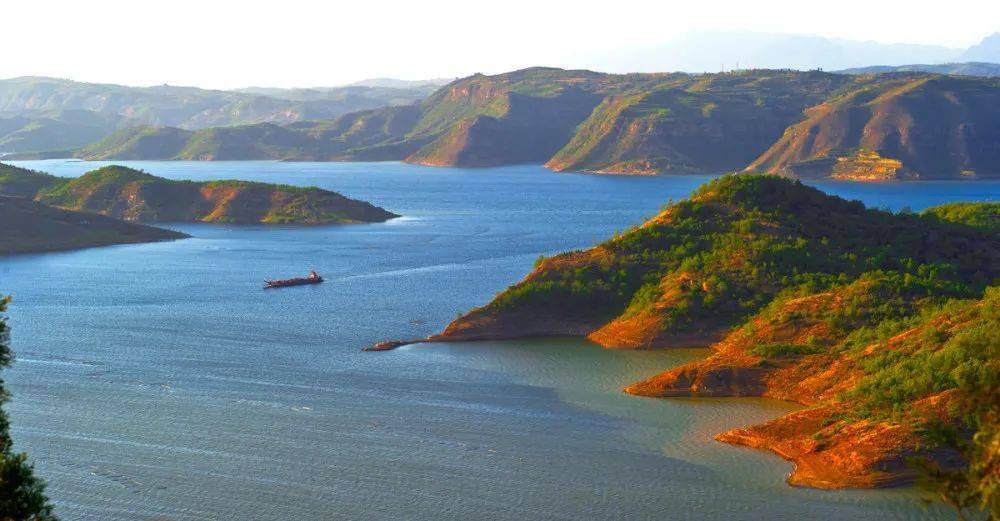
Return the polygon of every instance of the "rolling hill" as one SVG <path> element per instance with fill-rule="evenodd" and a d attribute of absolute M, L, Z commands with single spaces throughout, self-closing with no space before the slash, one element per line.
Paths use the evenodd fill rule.
<path fill-rule="evenodd" d="M 188 130 L 259 123 L 282 124 L 305 120 L 328 119 L 352 112 L 389 106 L 409 105 L 425 99 L 435 88 L 434 82 L 392 87 L 359 85 L 329 88 L 299 89 L 250 88 L 239 91 L 220 91 L 174 86 L 140 87 L 86 83 L 43 77 L 23 77 L 0 80 L 0 153 L 38 152 L 76 148 L 98 141 L 117 130 L 132 126 L 175 127 Z"/>
<path fill-rule="evenodd" d="M 924 215 L 896 214 L 870 209 L 781 177 L 741 174 L 722 177 L 702 187 L 688 200 L 673 204 L 654 218 L 593 248 L 540 259 L 533 272 L 489 303 L 462 316 L 427 341 L 444 342 L 547 336 L 583 336 L 605 347 L 642 349 L 712 345 L 715 355 L 627 386 L 626 392 L 647 396 L 766 396 L 799 402 L 807 408 L 765 424 L 724 433 L 719 440 L 772 450 L 797 464 L 790 483 L 823 488 L 888 486 L 914 480 L 914 470 L 905 462 L 913 455 L 938 460 L 948 454 L 920 436 L 923 428 L 938 420 L 964 426 L 962 404 L 972 398 L 989 400 L 1000 378 L 999 314 L 1000 238 L 994 225 L 1000 217 L 1000 206 L 989 204 L 930 210 Z"/>
<path fill-rule="evenodd" d="M 109 166 L 89 172 L 77 178 L 66 179 L 0 164 L 0 195 L 25 197 L 53 207 L 102 215 L 133 222 L 217 222 L 247 224 L 314 224 L 382 222 L 398 216 L 381 208 L 322 189 L 231 180 L 200 182 L 167 180 L 141 171 L 119 166 Z"/>
<path fill-rule="evenodd" d="M 963 62 L 959 63 L 929 64 L 917 64 L 894 66 L 872 66 L 842 70 L 837 72 L 849 74 L 869 74 L 899 72 L 919 72 L 948 75 L 994 77 L 1000 76 L 1000 63 L 978 62 Z"/>

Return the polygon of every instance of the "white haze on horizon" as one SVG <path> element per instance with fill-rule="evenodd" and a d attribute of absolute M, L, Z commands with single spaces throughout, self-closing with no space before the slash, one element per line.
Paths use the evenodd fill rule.
<path fill-rule="evenodd" d="M 742 52 L 727 54 L 706 44 L 692 44 L 702 30 L 810 35 L 849 40 L 924 45 L 904 56 L 927 57 L 929 61 L 944 61 L 1000 29 L 1000 2 L 957 0 L 918 7 L 914 1 L 843 0 L 817 9 L 812 2 L 786 0 L 673 2 L 632 0 L 602 1 L 511 0 L 485 3 L 456 0 L 320 2 L 301 0 L 175 0 L 168 2 L 105 0 L 38 0 L 6 2 L 0 9 L 0 21 L 5 43 L 0 60 L 0 77 L 49 76 L 83 81 L 132 85 L 188 85 L 209 88 L 334 86 L 368 78 L 386 77 L 412 80 L 459 77 L 477 72 L 496 73 L 537 65 L 589 68 L 614 72 L 637 70 L 716 69 L 735 66 Z M 685 34 L 695 34 L 694 40 L 670 44 Z M 852 63 L 849 56 L 828 63 Z M 742 65 L 774 66 L 749 60 Z M 892 53 L 871 57 L 892 60 Z M 696 49 L 715 54 L 702 58 Z M 681 57 L 677 45 L 688 46 Z M 822 41 L 813 52 L 822 52 Z"/>

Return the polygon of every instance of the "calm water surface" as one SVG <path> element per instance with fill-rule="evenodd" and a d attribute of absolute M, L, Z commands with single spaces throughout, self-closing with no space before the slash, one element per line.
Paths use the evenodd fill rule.
<path fill-rule="evenodd" d="M 529 271 L 538 255 L 589 246 L 654 214 L 666 200 L 683 198 L 707 177 L 641 178 L 555 174 L 535 165 L 481 170 L 426 168 L 392 163 L 360 164 L 125 162 L 163 177 L 197 180 L 235 178 L 325 187 L 381 205 L 406 217 L 383 224 L 305 228 L 187 224 L 169 225 L 194 236 L 182 241 L 0 258 L 0 291 L 16 295 L 10 316 L 18 362 L 7 374 L 14 396 L 10 409 L 18 449 L 29 451 L 63 519 L 708 519 L 917 519 L 942 517 L 942 513 L 920 509 L 908 490 L 824 492 L 787 487 L 783 481 L 791 467 L 776 456 L 712 442 L 716 432 L 779 416 L 795 406 L 770 400 L 656 400 L 626 396 L 618 390 L 629 382 L 707 354 L 704 349 L 652 353 L 608 351 L 574 339 L 409 346 L 390 353 L 361 353 L 358 348 L 379 340 L 423 336 L 441 329 L 457 313 L 482 303 Z M 998 199 L 1000 182 L 865 185 L 825 183 L 823 189 L 877 206 L 917 209 L 947 201 Z M 313 267 L 329 279 L 327 284 L 264 292 L 262 279 L 303 274 Z M 100 163 L 43 161 L 16 163 L 63 176 L 77 176 Z"/>

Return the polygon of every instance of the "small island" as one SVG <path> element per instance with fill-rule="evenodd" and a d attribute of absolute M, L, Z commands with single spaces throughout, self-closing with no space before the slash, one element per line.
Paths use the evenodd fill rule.
<path fill-rule="evenodd" d="M 15 195 L 29 198 L 49 206 L 98 214 L 134 222 L 210 222 L 244 224 L 281 224 L 304 225 L 366 223 L 382 222 L 399 216 L 366 202 L 347 198 L 337 193 L 313 187 L 305 188 L 292 186 L 233 180 L 199 182 L 169 180 L 123 166 L 109 166 L 91 171 L 77 178 L 66 179 L 0 164 L 0 195 Z"/>
<path fill-rule="evenodd" d="M 915 457 L 934 465 L 954 458 L 954 449 L 936 445 L 920 434 L 939 424 L 967 432 L 978 425 L 975 414 L 995 414 L 989 407 L 1000 378 L 1000 288 L 992 286 L 1000 275 L 1000 203 L 965 203 L 930 209 L 919 215 L 874 210 L 779 176 L 740 174 L 716 179 L 645 223 L 595 247 L 539 260 L 534 271 L 484 306 L 460 317 L 428 342 L 464 341 L 547 336 L 584 336 L 605 347 L 639 349 L 711 346 L 716 353 L 707 359 L 675 368 L 624 388 L 627 393 L 651 397 L 762 396 L 794 401 L 808 407 L 763 425 L 734 430 L 717 436 L 720 441 L 771 450 L 797 464 L 789 483 L 820 488 L 877 487 L 913 482 L 916 473 L 908 462 Z"/>

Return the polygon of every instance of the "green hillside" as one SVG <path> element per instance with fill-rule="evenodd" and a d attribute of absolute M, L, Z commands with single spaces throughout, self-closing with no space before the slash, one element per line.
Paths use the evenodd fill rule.
<path fill-rule="evenodd" d="M 905 279 L 914 289 L 949 295 L 973 295 L 1000 275 L 1000 238 L 991 232 L 954 221 L 978 222 L 958 212 L 929 210 L 926 216 L 893 214 L 864 208 L 860 203 L 847 201 L 777 176 L 726 176 L 699 189 L 691 199 L 673 205 L 643 225 L 591 249 L 543 259 L 534 272 L 489 303 L 452 323 L 442 337 L 460 339 L 563 334 L 586 335 L 605 346 L 642 348 L 678 345 L 705 345 L 765 306 L 775 297 L 794 288 L 819 289 L 850 282 L 869 272 L 892 272 Z"/>
<path fill-rule="evenodd" d="M 53 207 L 109 216 L 127 221 L 146 222 L 188 222 L 193 221 L 239 223 L 308 224 L 383 222 L 397 215 L 365 202 L 351 199 L 327 190 L 233 180 L 201 182 L 167 180 L 141 171 L 119 166 L 110 166 L 89 172 L 77 178 L 65 179 L 0 164 L 0 195 L 26 197 Z"/>
<path fill-rule="evenodd" d="M 924 215 L 895 214 L 864 207 L 781 177 L 741 174 L 722 177 L 698 189 L 691 198 L 671 205 L 653 219 L 590 249 L 541 258 L 532 272 L 489 303 L 462 316 L 427 341 L 444 342 L 547 336 L 583 336 L 608 348 L 713 347 L 714 355 L 629 385 L 625 392 L 654 397 L 763 396 L 799 402 L 805 408 L 764 424 L 719 434 L 721 441 L 774 451 L 797 464 L 788 481 L 796 485 L 826 488 L 893 486 L 915 480 L 911 458 L 933 467 L 956 447 L 924 434 L 939 424 L 962 433 L 981 433 L 962 448 L 973 465 L 959 472 L 965 488 L 979 490 L 984 505 L 996 504 L 995 476 L 989 477 L 996 459 L 989 451 L 998 438 L 996 393 L 1000 388 L 1000 307 L 1000 237 L 991 221 L 996 205 L 972 203 L 928 210 Z"/>

